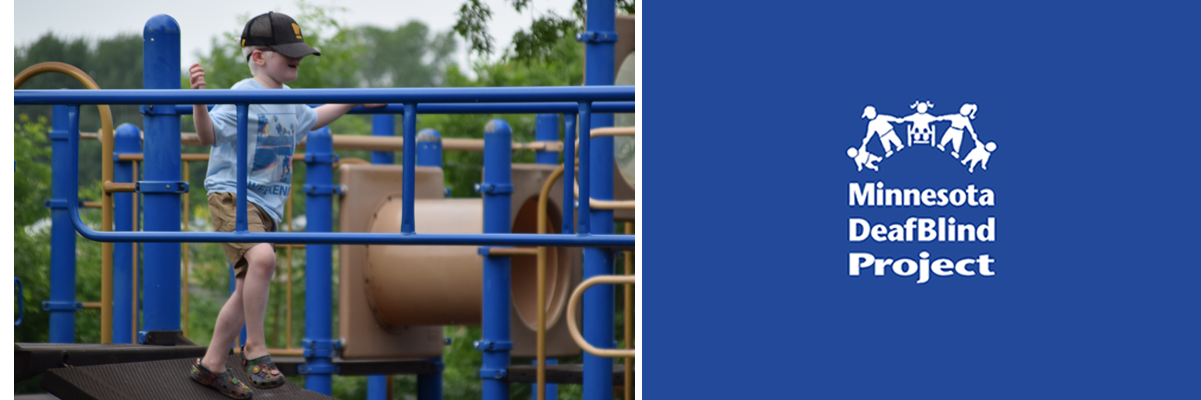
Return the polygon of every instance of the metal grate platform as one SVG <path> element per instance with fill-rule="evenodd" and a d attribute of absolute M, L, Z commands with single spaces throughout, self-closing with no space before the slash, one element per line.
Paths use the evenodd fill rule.
<path fill-rule="evenodd" d="M 131 344 L 56 343 L 15 343 L 15 380 L 20 381 L 37 375 L 49 369 L 65 367 L 69 365 L 78 367 L 105 364 L 138 362 L 185 358 L 203 357 L 207 348 L 203 346 L 186 345 L 172 346 L 162 346 Z"/>
<path fill-rule="evenodd" d="M 42 387 L 62 400 L 134 400 L 138 399 L 215 400 L 228 398 L 209 388 L 192 381 L 187 374 L 196 358 L 76 367 L 57 368 L 46 371 Z M 320 400 L 334 398 L 306 390 L 288 381 L 283 386 L 273 389 L 252 389 L 254 399 L 309 399 Z M 236 377 L 244 382 L 249 382 L 248 376 L 240 366 L 243 359 L 240 355 L 230 355 L 225 364 L 234 371 Z"/>
<path fill-rule="evenodd" d="M 566 384 L 583 384 L 583 364 L 559 364 L 546 366 L 546 377 L 547 383 Z M 508 372 L 506 379 L 511 383 L 536 383 L 536 366 L 532 365 L 511 365 L 507 368 Z M 615 363 L 613 367 L 613 385 L 624 385 L 624 365 L 620 363 Z"/>

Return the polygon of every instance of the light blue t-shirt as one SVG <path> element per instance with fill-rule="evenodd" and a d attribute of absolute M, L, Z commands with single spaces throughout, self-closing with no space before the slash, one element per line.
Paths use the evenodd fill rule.
<path fill-rule="evenodd" d="M 317 121 L 318 115 L 316 110 L 302 104 L 251 104 L 248 108 L 248 164 L 247 195 L 248 201 L 258 205 L 268 213 L 278 227 L 281 221 L 285 202 L 290 191 L 292 172 L 292 161 L 295 145 L 305 139 Z M 205 186 L 209 193 L 227 192 L 237 193 L 237 119 L 236 106 L 229 104 L 215 106 L 210 112 L 215 135 L 215 142 L 211 149 Z M 231 89 L 238 90 L 266 89 L 254 79 L 246 79 L 235 84 Z M 282 89 L 290 89 L 285 84 Z"/>

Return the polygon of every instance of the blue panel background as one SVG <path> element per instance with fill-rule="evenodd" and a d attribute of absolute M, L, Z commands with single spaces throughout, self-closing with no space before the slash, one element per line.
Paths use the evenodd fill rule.
<path fill-rule="evenodd" d="M 648 398 L 1201 398 L 1201 244 L 1197 166 L 1201 158 L 1201 8 L 1195 3 L 976 3 L 778 2 L 693 2 L 647 2 L 643 6 L 642 242 L 644 395 Z M 949 155 L 927 147 L 908 148 L 879 163 L 881 172 L 857 171 L 845 151 L 863 139 L 868 121 L 860 118 L 865 104 L 898 118 L 917 99 L 933 101 L 933 115 L 954 114 L 965 101 L 980 105 L 973 124 L 983 140 L 999 144 L 986 170 L 971 174 Z M 996 243 L 850 243 L 847 238 L 849 216 L 894 224 L 909 216 L 950 216 L 972 223 L 996 216 Z M 936 277 L 921 286 L 911 277 L 848 276 L 848 252 L 869 251 L 879 256 L 915 258 L 921 250 L 956 259 L 986 253 L 996 260 L 993 277 Z M 996 207 L 851 208 L 847 202 L 848 183 L 882 180 L 890 187 L 940 188 L 989 187 L 997 193 Z M 965 132 L 963 157 L 972 143 Z"/>

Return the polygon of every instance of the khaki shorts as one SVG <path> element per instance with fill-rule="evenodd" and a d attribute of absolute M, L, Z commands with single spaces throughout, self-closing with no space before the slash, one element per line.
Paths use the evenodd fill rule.
<path fill-rule="evenodd" d="M 209 193 L 208 201 L 210 216 L 214 226 L 218 232 L 233 232 L 236 225 L 236 193 Z M 247 273 L 248 263 L 244 256 L 247 251 L 260 243 L 222 243 L 222 247 L 234 269 L 236 277 L 242 277 Z M 248 201 L 247 216 L 248 231 L 253 232 L 275 232 L 275 224 L 267 212 L 257 205 Z M 273 252 L 275 244 L 271 244 Z"/>

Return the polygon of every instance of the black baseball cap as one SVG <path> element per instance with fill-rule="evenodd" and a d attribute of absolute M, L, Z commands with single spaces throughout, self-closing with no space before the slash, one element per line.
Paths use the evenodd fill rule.
<path fill-rule="evenodd" d="M 300 58 L 311 54 L 320 56 L 320 51 L 304 43 L 300 27 L 291 16 L 280 13 L 269 12 L 252 18 L 246 25 L 241 37 L 241 46 L 265 46 L 285 56 L 296 58 Z"/>

